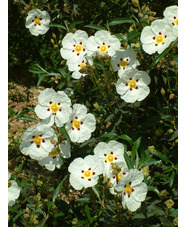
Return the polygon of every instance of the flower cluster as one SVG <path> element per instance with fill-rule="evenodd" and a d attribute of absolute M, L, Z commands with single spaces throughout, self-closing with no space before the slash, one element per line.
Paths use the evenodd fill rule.
<path fill-rule="evenodd" d="M 42 121 L 34 127 L 30 127 L 21 137 L 20 151 L 25 155 L 29 155 L 33 159 L 37 160 L 40 165 L 51 171 L 61 167 L 63 163 L 63 158 L 71 158 L 71 146 L 70 141 L 74 143 L 82 143 L 90 139 L 92 133 L 96 128 L 96 120 L 94 115 L 88 112 L 86 106 L 76 103 L 72 105 L 71 100 L 64 91 L 56 91 L 51 88 L 46 88 L 38 97 L 38 103 L 35 108 L 35 113 Z M 97 31 L 94 35 L 89 37 L 85 31 L 77 30 L 73 33 L 69 33 L 63 38 L 60 53 L 65 60 L 69 71 L 72 72 L 72 78 L 79 79 L 89 74 L 88 69 L 93 68 L 94 60 L 96 56 L 103 58 L 105 57 L 110 60 L 110 69 L 118 74 L 118 79 L 116 83 L 116 91 L 126 103 L 131 103 L 144 100 L 150 92 L 149 85 L 151 80 L 148 74 L 144 71 L 140 71 L 136 68 L 140 65 L 136 53 L 129 45 L 125 50 L 121 45 L 119 39 L 108 31 L 104 30 Z M 111 139 L 108 143 L 104 142 L 99 142 L 94 149 L 94 154 L 83 158 L 79 157 L 73 160 L 67 168 L 70 174 L 69 181 L 75 190 L 80 190 L 83 188 L 93 187 L 98 183 L 99 175 L 103 175 L 103 179 L 107 181 L 110 193 L 117 197 L 121 196 L 123 208 L 127 208 L 131 211 L 136 211 L 145 199 L 148 189 L 147 185 L 143 182 L 144 176 L 142 172 L 136 169 L 129 169 L 124 158 L 124 144 Z M 151 25 L 144 28 L 141 34 L 141 40 L 144 51 L 151 55 L 156 52 L 161 53 L 178 37 L 178 6 L 171 6 L 166 8 L 163 14 L 164 18 L 153 21 Z M 28 14 L 26 21 L 26 26 L 34 36 L 43 35 L 49 30 L 50 16 L 46 11 L 41 11 L 38 9 L 33 9 Z M 16 199 L 19 197 L 20 189 L 15 181 L 9 181 L 8 193 L 9 191 L 8 203 L 10 206 L 14 205 Z M 69 139 L 65 138 L 61 135 L 62 129 L 67 132 Z M 9 180 L 11 175 L 9 174 Z"/>
<path fill-rule="evenodd" d="M 149 54 L 154 54 L 152 53 L 158 52 L 158 54 L 160 54 L 168 47 L 171 42 L 175 41 L 178 36 L 178 7 L 175 5 L 166 8 L 163 14 L 165 18 L 156 20 L 151 23 L 151 26 L 146 26 L 143 30 L 140 37 L 144 51 Z"/>
<path fill-rule="evenodd" d="M 65 127 L 69 136 L 71 141 L 74 142 L 81 143 L 87 140 L 91 137 L 91 133 L 95 130 L 96 126 L 96 120 L 93 114 L 87 112 L 87 108 L 83 105 L 79 104 L 75 104 L 71 108 L 71 101 L 64 91 L 55 92 L 52 88 L 48 88 L 41 92 L 38 98 L 39 102 L 35 108 L 35 112 L 37 116 L 43 120 L 35 127 L 31 127 L 21 136 L 22 142 L 20 145 L 20 151 L 25 155 L 29 155 L 33 159 L 37 160 L 41 166 L 45 166 L 48 170 L 53 171 L 55 167 L 60 168 L 63 163 L 63 158 L 68 158 L 72 155 L 70 154 L 71 146 L 69 140 L 58 141 L 57 133 L 61 127 Z M 55 125 L 56 131 L 53 128 Z"/>
<path fill-rule="evenodd" d="M 142 183 L 144 177 L 142 173 L 136 169 L 131 169 L 129 170 L 123 157 L 124 153 L 124 147 L 122 143 L 115 141 L 111 140 L 108 144 L 103 142 L 98 143 L 94 150 L 94 155 L 88 155 L 83 159 L 79 157 L 73 160 L 71 164 L 69 165 L 68 170 L 70 173 L 70 183 L 76 190 L 80 190 L 84 187 L 85 188 L 91 187 L 97 184 L 99 175 L 103 174 L 104 178 L 109 179 L 110 187 L 110 192 L 115 195 L 121 195 L 123 208 L 127 208 L 131 211 L 137 210 L 140 206 L 142 201 L 144 201 L 147 193 L 147 186 L 143 181 Z"/>
<path fill-rule="evenodd" d="M 116 90 L 118 94 L 120 94 L 122 99 L 126 102 L 132 103 L 136 101 L 142 101 L 148 95 L 150 91 L 147 85 L 150 83 L 150 78 L 146 72 L 139 71 L 135 68 L 139 65 L 139 61 L 136 58 L 136 54 L 134 50 L 129 47 L 126 49 L 121 49 L 121 44 L 118 38 L 113 35 L 111 35 L 109 31 L 101 30 L 96 32 L 94 36 L 89 37 L 85 31 L 78 30 L 74 33 L 69 33 L 63 38 L 62 43 L 62 47 L 60 51 L 63 58 L 67 60 L 68 69 L 72 72 L 72 76 L 74 79 L 78 79 L 82 76 L 86 76 L 87 74 L 83 72 L 83 69 L 93 66 L 93 60 L 96 55 L 104 57 L 106 56 L 111 58 L 111 67 L 114 72 L 118 72 L 119 79 L 116 85 Z"/>

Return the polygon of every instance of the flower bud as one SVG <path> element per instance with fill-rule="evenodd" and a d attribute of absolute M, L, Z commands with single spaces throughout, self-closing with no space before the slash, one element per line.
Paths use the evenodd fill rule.
<path fill-rule="evenodd" d="M 58 133 L 57 136 L 58 138 L 62 138 L 62 133 Z"/>
<path fill-rule="evenodd" d="M 75 218 L 73 219 L 72 220 L 72 225 L 77 225 L 78 224 L 78 220 L 79 219 Z"/>
<path fill-rule="evenodd" d="M 169 99 L 174 99 L 175 96 L 172 92 L 169 96 Z"/>
<path fill-rule="evenodd" d="M 149 145 L 148 150 L 151 152 L 155 151 L 155 147 L 154 146 L 150 146 Z"/>
<path fill-rule="evenodd" d="M 176 61 L 175 60 L 171 60 L 170 63 L 171 66 L 176 66 Z"/>
<path fill-rule="evenodd" d="M 55 139 L 51 139 L 50 141 L 53 145 L 54 144 L 56 143 Z"/>
<path fill-rule="evenodd" d="M 36 202 L 41 200 L 41 196 L 39 192 L 34 198 L 34 202 L 35 200 Z"/>
<path fill-rule="evenodd" d="M 166 92 L 165 91 L 162 87 L 161 90 L 161 94 L 164 95 L 165 95 Z"/>
<path fill-rule="evenodd" d="M 171 199 L 170 199 L 165 202 L 165 203 L 168 209 L 169 207 L 169 209 L 174 205 L 174 201 Z"/>
<path fill-rule="evenodd" d="M 110 188 L 114 185 L 110 182 L 108 182 L 107 185 L 108 188 Z"/>
<path fill-rule="evenodd" d="M 52 36 L 55 40 L 56 38 L 56 37 L 55 33 L 52 33 Z"/>
<path fill-rule="evenodd" d="M 53 39 L 49 40 L 52 41 L 50 42 L 54 44 L 55 43 Z"/>
<path fill-rule="evenodd" d="M 162 190 L 160 193 L 160 196 L 165 197 L 169 194 L 166 190 Z"/>
<path fill-rule="evenodd" d="M 113 175 L 117 175 L 117 170 L 114 169 L 112 172 Z"/>
<path fill-rule="evenodd" d="M 138 15 L 141 19 L 143 17 L 143 13 L 138 13 Z"/>

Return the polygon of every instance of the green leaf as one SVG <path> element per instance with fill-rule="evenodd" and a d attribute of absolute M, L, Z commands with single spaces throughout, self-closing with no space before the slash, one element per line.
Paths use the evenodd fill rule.
<path fill-rule="evenodd" d="M 170 213 L 172 217 L 178 217 L 178 210 L 173 208 L 173 207 L 169 209 Z"/>
<path fill-rule="evenodd" d="M 107 30 L 103 27 L 98 25 L 93 24 L 90 24 L 86 25 L 83 27 L 95 29 L 98 30 Z"/>
<path fill-rule="evenodd" d="M 93 186 L 92 188 L 94 192 L 100 201 L 100 193 L 98 188 L 97 185 Z"/>
<path fill-rule="evenodd" d="M 159 197 L 161 197 L 160 194 L 159 190 L 155 187 L 153 186 L 148 186 L 148 191 L 152 191 L 156 193 Z"/>
<path fill-rule="evenodd" d="M 166 162 L 172 163 L 171 162 L 168 158 L 168 157 L 163 154 L 156 151 L 152 151 L 151 153 L 156 156 L 160 158 L 162 160 Z"/>
<path fill-rule="evenodd" d="M 125 150 L 124 155 L 124 157 L 127 165 L 129 169 L 133 169 L 134 168 L 134 164 L 132 160 L 129 156 L 127 152 Z"/>
<path fill-rule="evenodd" d="M 176 130 L 171 136 L 169 140 L 167 141 L 170 141 L 175 140 L 178 136 L 178 130 Z"/>
<path fill-rule="evenodd" d="M 134 143 L 133 147 L 132 148 L 132 153 L 131 151 L 132 155 L 132 159 L 134 160 L 136 155 L 136 153 L 140 145 L 141 141 L 141 137 L 139 137 Z"/>
<path fill-rule="evenodd" d="M 113 132 L 108 132 L 110 133 L 106 133 L 100 136 L 99 138 L 107 138 L 111 139 L 115 137 L 119 138 L 118 137 L 117 134 Z"/>
<path fill-rule="evenodd" d="M 80 24 L 84 22 L 85 21 L 74 21 L 70 24 L 69 29 L 72 33 L 73 28 L 74 29 L 77 24 Z"/>
<path fill-rule="evenodd" d="M 175 171 L 172 171 L 172 172 L 169 178 L 169 183 L 170 187 L 172 187 L 175 177 Z"/>
<path fill-rule="evenodd" d="M 128 135 L 124 134 L 120 136 L 120 138 L 127 141 L 128 143 L 129 141 L 129 143 L 132 147 L 133 141 Z"/>
<path fill-rule="evenodd" d="M 65 215 L 65 213 L 61 212 L 56 213 L 54 214 L 54 218 L 57 218 Z"/>
<path fill-rule="evenodd" d="M 75 201 L 75 202 L 86 203 L 90 203 L 90 198 L 80 198 L 76 200 Z"/>
<path fill-rule="evenodd" d="M 90 215 L 90 212 L 88 204 L 85 204 L 85 212 L 87 216 L 89 222 L 92 223 L 93 219 Z"/>
<path fill-rule="evenodd" d="M 56 199 L 61 189 L 63 183 L 67 177 L 68 175 L 68 174 L 67 172 L 63 179 L 59 184 L 55 190 L 54 189 L 52 201 L 55 202 Z"/>
<path fill-rule="evenodd" d="M 178 40 L 177 39 L 166 49 L 154 60 L 150 66 L 150 68 L 154 67 L 169 51 L 178 43 Z"/>
<path fill-rule="evenodd" d="M 59 24 L 50 24 L 49 27 L 55 27 L 60 28 L 66 30 L 68 29 L 63 25 Z"/>
<path fill-rule="evenodd" d="M 127 36 L 128 40 L 128 41 L 133 39 L 140 35 L 140 32 L 134 30 L 130 32 L 130 34 L 129 32 Z"/>
<path fill-rule="evenodd" d="M 110 26 L 113 26 L 125 23 L 135 23 L 135 21 L 129 18 L 117 18 L 107 24 Z"/>
<path fill-rule="evenodd" d="M 24 115 L 17 118 L 17 119 L 21 120 L 32 121 L 39 123 L 40 121 L 34 118 L 30 117 L 26 115 Z"/>
<path fill-rule="evenodd" d="M 60 128 L 60 130 L 63 136 L 68 140 L 70 140 L 70 138 L 67 131 L 66 131 L 65 127 L 61 127 L 63 128 Z"/>

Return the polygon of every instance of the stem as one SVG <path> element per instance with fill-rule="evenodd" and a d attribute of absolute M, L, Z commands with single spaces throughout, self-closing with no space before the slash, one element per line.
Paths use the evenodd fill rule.
<path fill-rule="evenodd" d="M 91 76 L 92 75 L 93 75 L 94 79 L 93 81 L 92 76 L 91 78 L 94 84 L 95 87 L 97 83 L 97 85 L 103 97 L 106 101 L 110 108 L 111 108 L 111 106 L 105 95 L 103 90 L 97 81 L 97 79 L 94 73 L 90 67 Z"/>

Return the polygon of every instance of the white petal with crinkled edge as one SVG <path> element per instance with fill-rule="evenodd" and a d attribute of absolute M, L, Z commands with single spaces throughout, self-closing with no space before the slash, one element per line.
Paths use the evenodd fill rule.
<path fill-rule="evenodd" d="M 63 158 L 70 158 L 71 156 L 71 146 L 69 141 L 65 140 L 65 141 L 62 142 L 64 143 L 60 143 L 59 145 L 60 151 L 61 149 L 61 154 Z"/>
<path fill-rule="evenodd" d="M 58 153 L 56 156 L 56 158 L 54 158 L 50 155 L 47 155 L 49 156 L 45 158 L 38 161 L 38 163 L 42 166 L 46 166 L 44 167 L 50 171 L 56 170 L 55 169 L 57 166 L 58 170 L 62 165 L 63 164 L 63 160 L 62 159 L 59 155 Z"/>
<path fill-rule="evenodd" d="M 11 183 L 12 183 L 10 187 L 8 187 L 8 204 L 9 206 L 13 206 L 15 204 L 15 200 L 19 197 L 20 193 L 20 189 L 17 184 L 16 181 L 12 180 L 11 179 Z"/>

